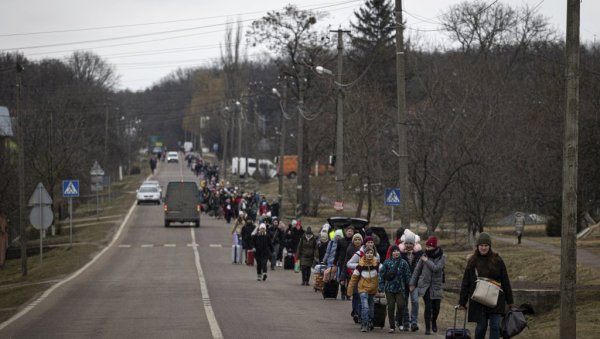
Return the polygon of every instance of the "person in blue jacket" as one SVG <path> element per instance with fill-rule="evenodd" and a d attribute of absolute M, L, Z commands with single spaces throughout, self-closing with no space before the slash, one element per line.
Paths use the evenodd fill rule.
<path fill-rule="evenodd" d="M 407 301 L 407 293 L 411 276 L 411 270 L 406 260 L 402 259 L 400 250 L 398 246 L 394 245 L 391 248 L 391 257 L 385 261 L 380 270 L 379 291 L 385 293 L 387 304 L 387 310 L 390 327 L 389 333 L 395 333 L 396 324 L 401 325 L 403 316 Z"/>

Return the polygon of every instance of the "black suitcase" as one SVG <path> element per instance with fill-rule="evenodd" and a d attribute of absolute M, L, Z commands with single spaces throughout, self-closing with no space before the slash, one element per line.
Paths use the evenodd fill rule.
<path fill-rule="evenodd" d="M 331 280 L 328 282 L 324 283 L 322 293 L 324 299 L 330 298 L 333 299 L 337 299 L 338 292 L 339 288 L 339 283 L 335 280 Z"/>
<path fill-rule="evenodd" d="M 465 308 L 465 316 L 464 323 L 462 328 L 457 328 L 456 325 L 458 308 L 456 306 L 455 309 L 454 326 L 446 330 L 446 334 L 445 338 L 448 339 L 454 339 L 458 338 L 463 339 L 471 339 L 471 335 L 470 330 L 466 328 L 467 316 L 467 311 Z"/>
<path fill-rule="evenodd" d="M 285 256 L 284 261 L 284 269 L 289 270 L 293 270 L 294 268 L 294 256 L 291 254 L 289 254 Z"/>
<path fill-rule="evenodd" d="M 385 321 L 387 314 L 387 308 L 386 304 L 382 303 L 380 298 L 376 298 L 374 304 L 374 311 L 373 326 L 376 327 L 384 328 L 385 326 Z"/>

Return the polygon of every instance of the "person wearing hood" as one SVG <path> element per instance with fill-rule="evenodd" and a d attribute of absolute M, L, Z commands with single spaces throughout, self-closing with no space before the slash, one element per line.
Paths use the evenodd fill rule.
<path fill-rule="evenodd" d="M 247 263 L 247 250 L 251 250 L 252 248 L 252 237 L 254 233 L 256 227 L 252 220 L 248 219 L 247 219 L 244 226 L 242 227 L 241 234 L 243 252 L 246 257 L 245 256 L 244 262 Z"/>
<path fill-rule="evenodd" d="M 325 277 L 325 281 L 329 281 L 333 279 L 337 279 L 336 253 L 339 241 L 343 235 L 343 231 L 340 229 L 334 231 L 334 236 L 332 240 L 328 242 L 327 248 L 324 256 L 322 261 L 326 266 L 327 268 L 325 272 L 326 273 Z"/>
<path fill-rule="evenodd" d="M 397 245 L 392 245 L 390 249 L 391 257 L 385 261 L 380 269 L 379 291 L 385 293 L 387 304 L 387 310 L 390 327 L 389 333 L 395 332 L 396 324 L 401 324 L 406 304 L 406 292 L 410 281 L 411 275 L 410 267 L 406 261 L 402 259 L 400 250 Z"/>
<path fill-rule="evenodd" d="M 307 228 L 300 240 L 298 246 L 296 253 L 296 257 L 300 260 L 300 264 L 302 273 L 302 285 L 308 286 L 311 272 L 311 268 L 314 262 L 318 261 L 318 251 L 317 242 L 312 232 L 311 227 L 307 227 Z"/>
<path fill-rule="evenodd" d="M 336 251 L 335 256 L 335 261 L 338 271 L 338 279 L 340 283 L 341 295 L 342 300 L 346 300 L 346 284 L 348 276 L 349 276 L 346 272 L 346 265 L 347 261 L 346 254 L 349 245 L 351 245 L 355 230 L 352 226 L 348 226 L 345 230 L 345 237 L 343 237 L 337 241 Z M 354 250 L 358 250 L 358 247 Z"/>
<path fill-rule="evenodd" d="M 465 309 L 468 302 L 468 321 L 477 323 L 475 330 L 475 339 L 481 339 L 485 338 L 489 322 L 490 331 L 489 338 L 494 339 L 500 338 L 500 323 L 506 311 L 506 305 L 510 308 L 513 306 L 513 297 L 512 290 L 507 270 L 505 264 L 500 255 L 492 250 L 492 240 L 489 234 L 481 232 L 477 240 L 477 247 L 474 252 L 469 258 L 465 269 L 462 281 L 458 308 Z M 502 287 L 498 298 L 496 307 L 490 308 L 470 299 L 475 289 L 477 278 L 486 278 L 495 281 Z"/>
<path fill-rule="evenodd" d="M 386 255 L 385 260 L 388 260 L 392 255 L 392 248 L 394 245 L 398 247 L 399 247 L 402 242 L 402 240 L 401 239 L 404 233 L 404 228 L 401 227 L 396 230 L 395 235 L 394 244 L 390 245 L 388 248 Z"/>
<path fill-rule="evenodd" d="M 410 291 L 417 290 L 419 296 L 423 297 L 425 307 L 424 311 L 425 335 L 431 335 L 431 331 L 437 334 L 437 320 L 440 310 L 441 300 L 443 297 L 443 291 L 445 258 L 442 250 L 438 245 L 438 239 L 434 236 L 430 236 L 427 241 L 425 247 L 425 254 L 421 256 L 411 278 L 410 285 Z"/>
<path fill-rule="evenodd" d="M 257 271 L 257 279 L 259 282 L 262 278 L 263 281 L 267 279 L 267 262 L 273 251 L 272 243 L 267 233 L 266 225 L 263 223 L 258 226 L 258 231 L 253 237 L 253 247 L 255 254 L 256 263 Z"/>
<path fill-rule="evenodd" d="M 289 249 L 288 247 L 288 252 L 291 252 L 297 250 L 300 241 L 304 233 L 304 231 L 301 225 L 298 221 L 294 219 L 291 223 L 288 228 L 287 236 L 288 242 L 287 242 Z"/>
<path fill-rule="evenodd" d="M 328 247 L 329 243 L 330 243 L 328 234 L 323 232 L 321 232 L 320 234 L 319 232 L 319 237 L 317 245 L 318 258 L 317 259 L 318 263 L 322 263 Z"/>
<path fill-rule="evenodd" d="M 417 250 L 416 241 L 416 235 L 409 230 L 405 230 L 404 238 L 402 246 L 399 246 L 402 258 L 407 261 L 411 270 L 411 275 L 413 274 L 418 263 L 423 253 L 420 244 Z M 400 330 L 417 332 L 419 328 L 418 323 L 419 297 L 416 289 L 410 292 L 410 315 L 408 311 L 408 305 L 405 307 L 403 324 L 400 326 Z"/>
<path fill-rule="evenodd" d="M 353 271 L 347 292 L 349 295 L 353 290 L 356 285 L 360 297 L 361 305 L 361 331 L 366 332 L 373 329 L 374 307 L 374 296 L 378 293 L 379 279 L 379 260 L 375 257 L 376 250 L 372 247 L 368 247 L 364 249 L 364 254 L 360 259 L 358 264 Z"/>

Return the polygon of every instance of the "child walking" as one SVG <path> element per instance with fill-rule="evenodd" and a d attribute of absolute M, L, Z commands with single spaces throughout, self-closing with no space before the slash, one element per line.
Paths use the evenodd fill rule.
<path fill-rule="evenodd" d="M 402 324 L 404 310 L 406 306 L 408 292 L 408 288 L 411 277 L 411 272 L 408 264 L 401 256 L 401 251 L 397 245 L 391 245 L 390 258 L 384 262 L 379 273 L 381 277 L 379 280 L 379 291 L 385 292 L 387 303 L 387 310 L 390 327 L 389 333 L 395 333 L 396 323 L 399 328 Z"/>
<path fill-rule="evenodd" d="M 364 251 L 364 256 L 360 258 L 358 266 L 353 271 L 347 291 L 349 297 L 351 296 L 355 285 L 358 284 L 358 290 L 361 302 L 361 331 L 364 332 L 370 331 L 373 327 L 374 307 L 374 296 L 378 293 L 379 277 L 378 271 L 379 267 L 379 262 L 375 255 L 374 248 L 368 247 Z"/>

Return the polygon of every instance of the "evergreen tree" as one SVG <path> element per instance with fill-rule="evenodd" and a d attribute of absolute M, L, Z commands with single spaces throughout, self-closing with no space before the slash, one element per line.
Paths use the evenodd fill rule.
<path fill-rule="evenodd" d="M 355 33 L 352 39 L 352 43 L 354 50 L 356 56 L 361 59 L 371 58 L 379 58 L 384 55 L 394 46 L 395 40 L 395 26 L 394 9 L 390 0 L 367 0 L 364 5 L 359 10 L 354 12 L 357 22 L 350 22 Z"/>

